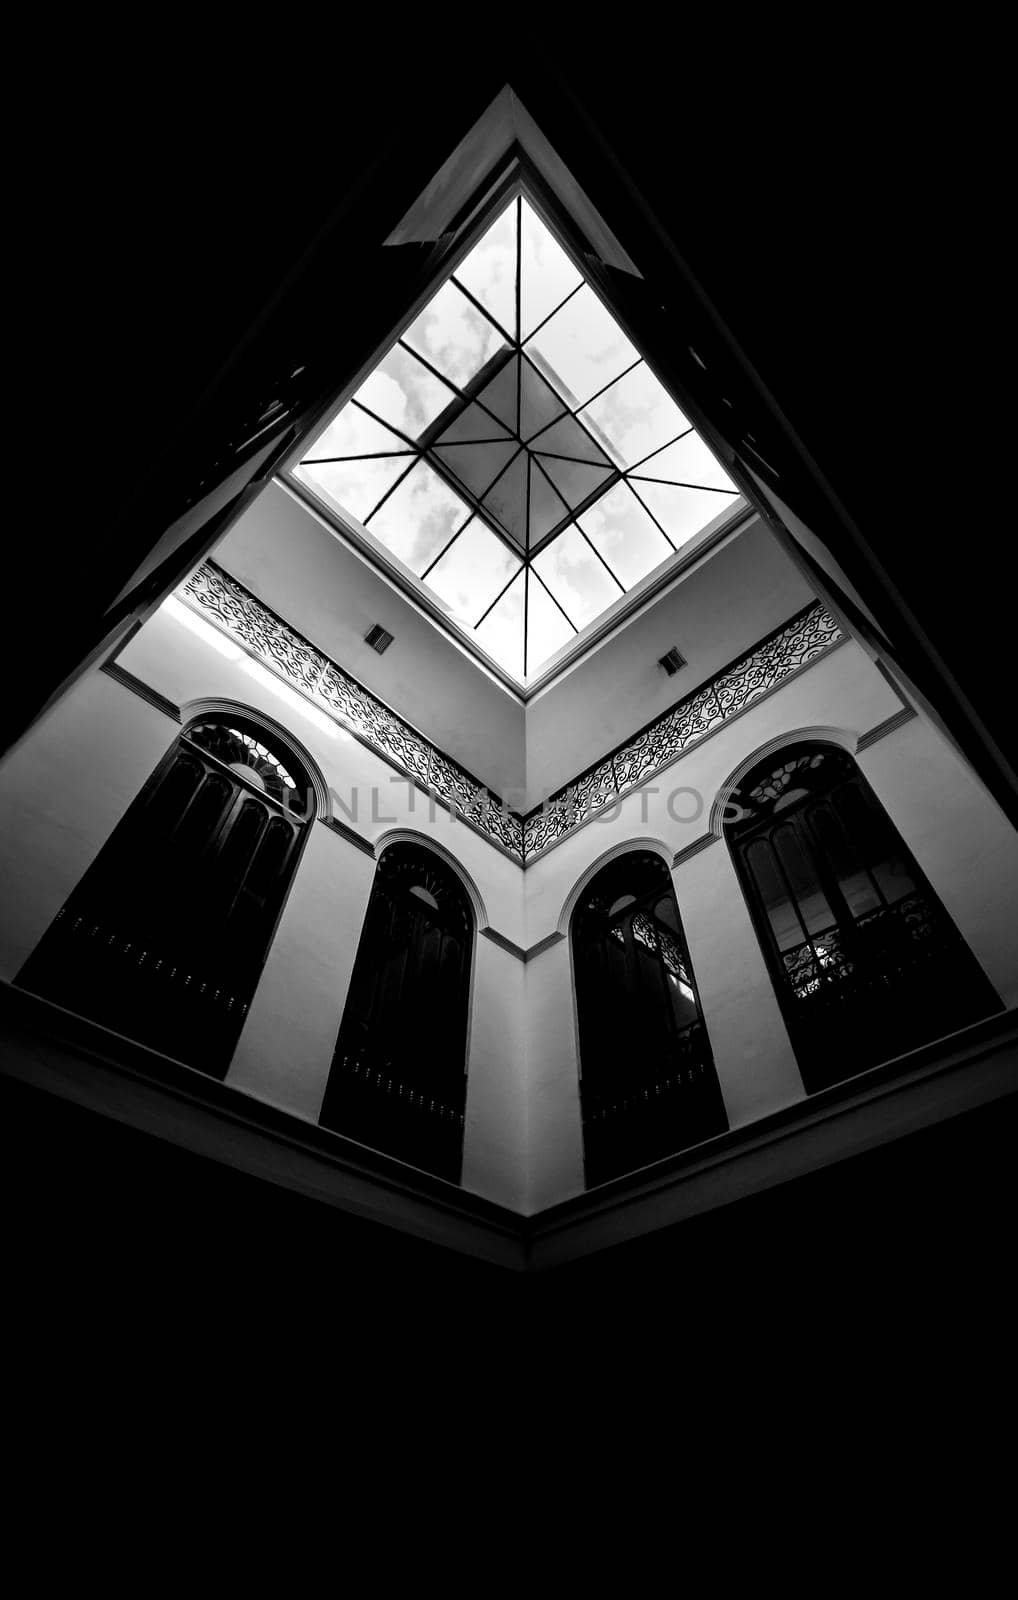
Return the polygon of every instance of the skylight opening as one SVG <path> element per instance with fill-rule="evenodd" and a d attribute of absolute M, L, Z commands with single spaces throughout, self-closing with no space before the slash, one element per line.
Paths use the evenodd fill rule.
<path fill-rule="evenodd" d="M 677 552 L 739 499 L 740 492 L 522 191 L 516 193 L 350 399 L 330 419 L 293 471 L 294 479 L 341 520 L 351 518 L 407 570 L 460 633 L 522 687 L 533 683 L 546 665 L 652 572 L 673 562 Z"/>

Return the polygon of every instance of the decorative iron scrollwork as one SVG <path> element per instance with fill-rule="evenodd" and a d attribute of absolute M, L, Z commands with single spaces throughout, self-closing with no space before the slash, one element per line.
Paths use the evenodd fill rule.
<path fill-rule="evenodd" d="M 436 747 L 212 562 L 207 562 L 192 576 L 180 596 L 324 708 L 390 765 L 523 867 L 681 757 L 687 750 L 840 641 L 843 637 L 836 622 L 820 603 L 814 603 L 701 688 L 670 709 L 524 817 L 511 810 L 477 778 Z"/>

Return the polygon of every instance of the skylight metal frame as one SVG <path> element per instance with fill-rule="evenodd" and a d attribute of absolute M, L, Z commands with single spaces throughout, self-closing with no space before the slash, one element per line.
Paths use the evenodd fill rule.
<path fill-rule="evenodd" d="M 324 517 L 329 526 L 384 573 L 456 641 L 465 647 L 524 704 L 554 679 L 755 512 L 752 502 L 726 460 L 723 471 L 737 483 L 738 495 L 718 489 L 719 514 L 678 547 L 629 478 L 683 437 L 693 434 L 718 453 L 696 407 L 659 378 L 625 322 L 583 262 L 585 241 L 519 146 L 479 199 L 466 203 L 457 219 L 463 231 L 452 250 L 443 252 L 427 284 L 387 338 L 324 407 L 279 471 L 286 488 Z M 473 404 L 489 410 L 476 396 L 511 361 L 527 362 L 546 385 L 549 380 L 524 348 L 586 285 L 637 352 L 636 359 L 590 396 L 563 411 L 528 440 L 522 441 L 519 414 L 514 442 L 519 445 L 484 491 L 485 496 L 522 453 L 535 464 L 563 506 L 563 516 L 530 547 L 519 544 L 435 452 L 435 439 Z M 387 431 L 405 439 L 407 466 L 376 501 L 363 523 L 295 476 L 294 468 L 308 461 L 306 440 L 340 412 L 397 343 L 455 394 L 460 404 L 452 420 L 445 409 L 413 442 L 384 418 L 374 417 Z M 697 416 L 682 433 L 628 468 L 619 468 L 579 414 L 642 363 L 687 417 Z M 418 576 L 365 525 L 423 460 L 471 511 Z M 402 340 L 441 288 L 451 280 L 508 343 L 462 389 Z M 452 615 L 426 584 L 426 578 L 476 518 L 521 562 L 471 627 Z M 642 509 L 672 549 L 672 555 L 627 588 L 577 520 L 624 481 L 628 483 Z M 532 563 L 572 524 L 620 590 L 618 599 L 578 628 Z M 494 221 L 515 200 L 516 204 L 516 339 L 512 337 L 455 275 Z M 523 337 L 520 321 L 522 196 L 580 274 L 580 281 Z M 570 507 L 529 448 L 531 441 L 569 417 L 575 418 L 612 467 L 611 475 L 575 507 Z M 489 654 L 473 635 L 516 581 L 523 582 L 524 683 Z M 529 585 L 533 577 L 575 634 L 542 663 L 540 672 L 526 679 L 530 600 Z M 360 402 L 355 403 L 369 416 L 376 415 Z"/>

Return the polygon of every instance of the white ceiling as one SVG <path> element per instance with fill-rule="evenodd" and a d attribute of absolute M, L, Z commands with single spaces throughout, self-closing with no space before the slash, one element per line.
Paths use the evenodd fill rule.
<path fill-rule="evenodd" d="M 281 485 L 272 482 L 214 550 L 213 559 L 372 692 L 517 809 L 530 809 L 695 688 L 807 603 L 813 592 L 757 516 L 709 552 L 525 706 L 470 654 L 330 528 L 327 522 Z M 374 622 L 394 634 L 394 643 L 379 657 L 363 640 Z M 674 644 L 688 663 L 674 678 L 664 674 L 658 659 Z"/>

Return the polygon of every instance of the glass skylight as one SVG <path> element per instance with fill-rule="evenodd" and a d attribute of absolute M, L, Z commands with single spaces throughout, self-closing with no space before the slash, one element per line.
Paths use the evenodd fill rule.
<path fill-rule="evenodd" d="M 525 196 L 516 195 L 348 402 L 333 416 L 293 471 L 296 479 L 328 509 L 355 520 L 418 580 L 456 626 L 518 683 L 533 681 L 546 662 L 738 499 L 739 491 Z"/>

